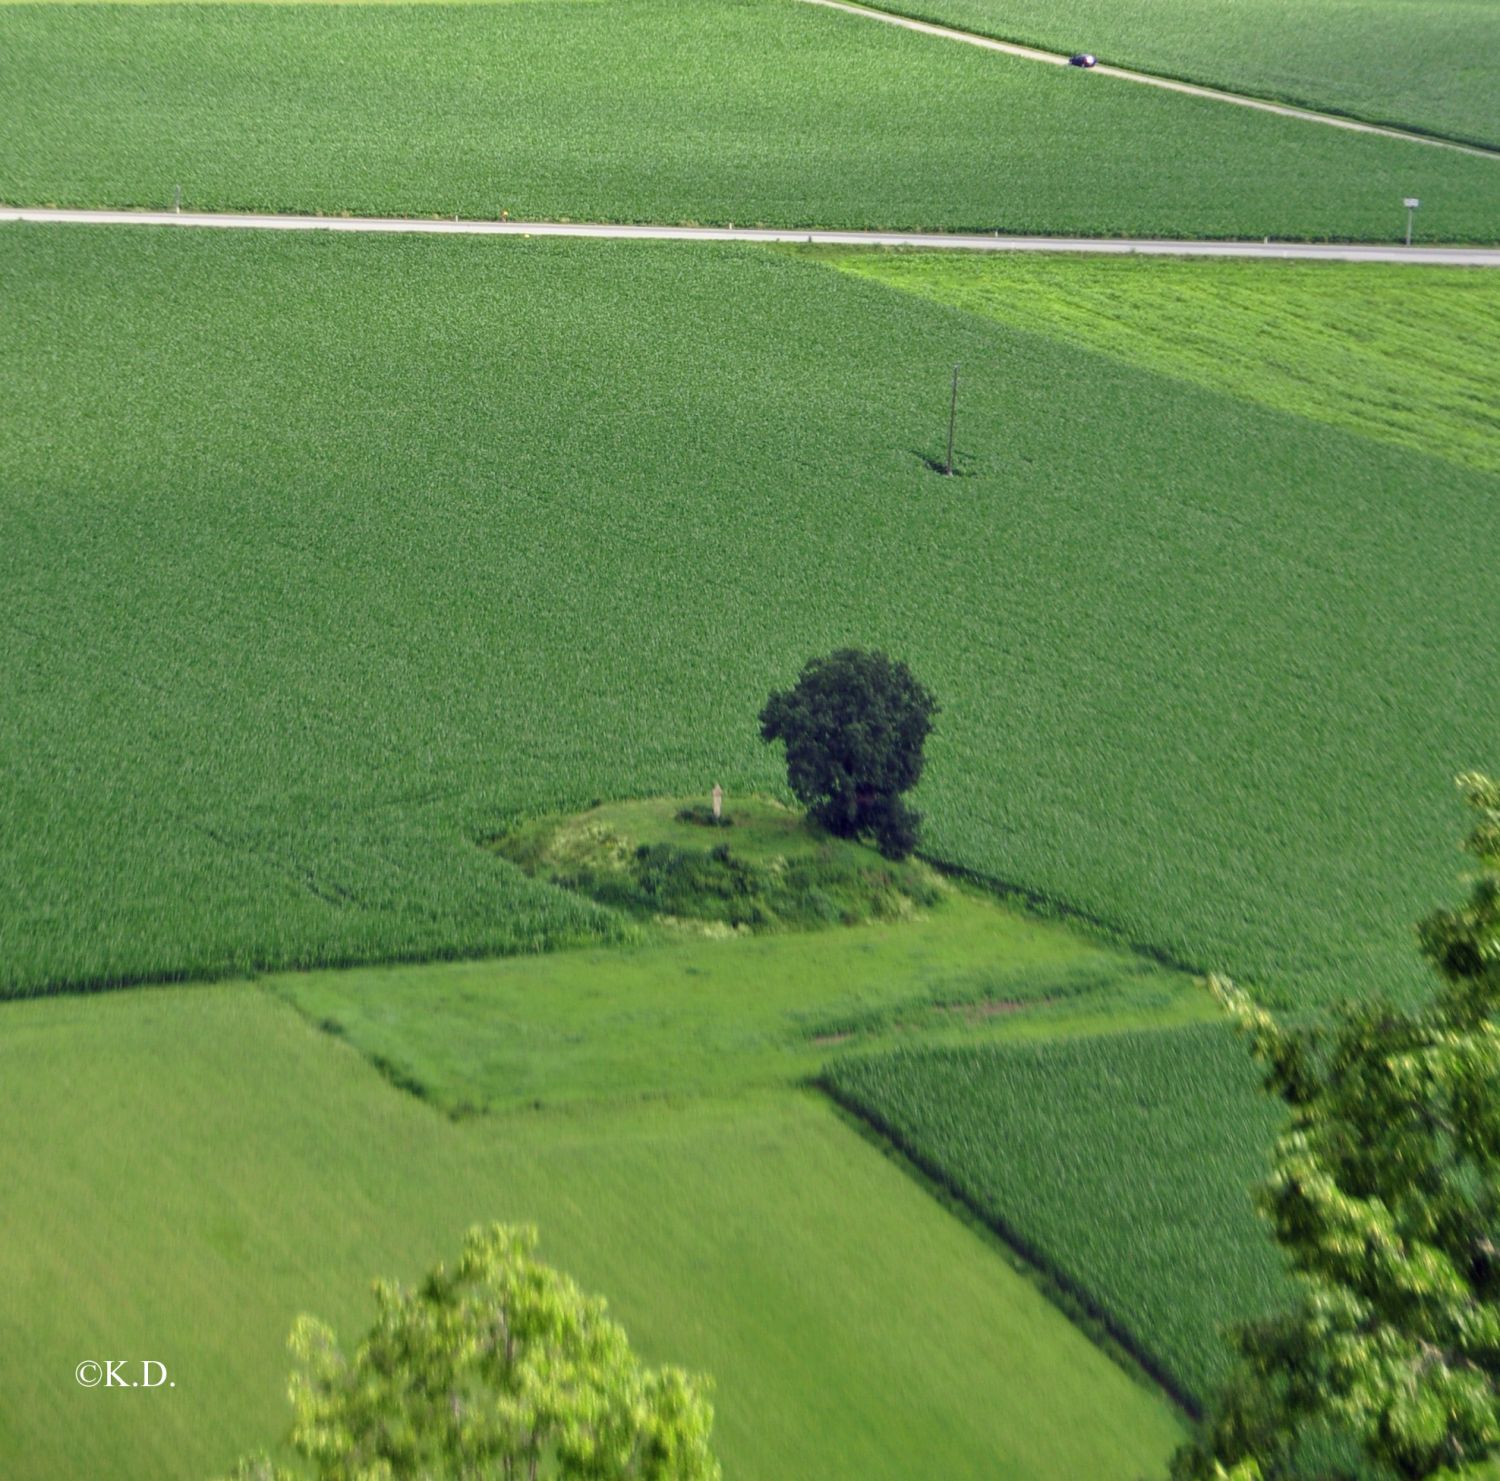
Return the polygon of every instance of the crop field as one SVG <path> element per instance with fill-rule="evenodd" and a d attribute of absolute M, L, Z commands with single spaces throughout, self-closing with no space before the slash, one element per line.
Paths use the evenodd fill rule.
<path fill-rule="evenodd" d="M 1284 1020 L 1311 1022 L 1354 994 L 1409 1004 L 1432 989 L 1412 923 L 1457 901 L 1463 772 L 1500 770 L 1500 270 L 1273 259 L 1289 242 L 1400 243 L 1416 195 L 1416 243 L 1500 244 L 1499 0 L 876 0 L 881 9 L 1428 134 L 1395 138 L 1001 53 L 799 0 L 0 0 L 0 206 L 182 209 L 171 225 L 0 222 L 0 1126 L 0 1481 L 202 1481 L 263 1446 L 289 1461 L 288 1331 L 307 1312 L 356 1345 L 375 1311 L 371 1280 L 419 1278 L 484 1221 L 538 1225 L 541 1257 L 605 1298 L 643 1360 L 709 1376 L 724 1481 L 1163 1481 L 1231 1366 L 1227 1330 L 1286 1301 L 1291 1278 L 1252 1202 L 1283 1114 L 1202 977 L 1223 972 Z M 761 741 L 762 709 L 819 655 L 851 646 L 900 658 L 938 707 L 912 801 L 921 843 L 898 859 L 819 827 L 796 734 Z M 813 228 L 1249 241 L 1265 258 L 1075 255 L 815 246 Z M 813 745 L 865 818 L 905 816 L 853 758 L 922 727 L 884 711 Z M 778 226 L 781 243 L 536 235 L 544 222 Z M 1363 1475 L 1341 1420 L 1309 1418 L 1286 1476 Z M 89 1389 L 82 1365 L 152 1360 L 171 1387 Z M 298 213 L 226 231 L 194 212 Z M 506 234 L 410 226 L 508 219 Z"/>
<path fill-rule="evenodd" d="M 410 1279 L 452 1253 L 468 1222 L 492 1218 L 535 1220 L 546 1256 L 602 1293 L 650 1362 L 678 1362 L 716 1377 L 716 1436 L 726 1475 L 750 1480 L 907 1481 L 914 1475 L 1054 1481 L 1158 1473 L 1181 1431 L 1168 1405 L 1117 1367 L 987 1246 L 809 1094 L 615 1105 L 600 1113 L 530 1113 L 455 1123 L 385 1083 L 355 1054 L 264 992 L 240 983 L 0 1005 L 0 1121 L 29 1130 L 0 1147 L 0 1327 L 0 1438 L 6 1481 L 93 1477 L 135 1481 L 214 1474 L 244 1448 L 272 1441 L 287 1425 L 285 1335 L 298 1311 L 317 1312 L 350 1338 L 369 1320 L 368 1280 L 379 1273 Z M 137 1395 L 81 1389 L 72 1377 L 80 1357 L 129 1354 L 165 1362 L 176 1389 Z M 1055 1409 L 1089 1414 L 1089 1424 L 1056 1424 Z"/>
<path fill-rule="evenodd" d="M 825 1076 L 835 1096 L 891 1136 L 929 1171 L 1099 1311 L 1179 1394 L 1201 1402 L 1224 1371 L 1229 1352 L 1220 1334 L 1223 1326 L 1273 1310 L 1285 1290 L 1278 1257 L 1250 1202 L 1249 1186 L 1264 1175 L 1276 1121 L 1275 1104 L 1262 1095 L 1245 1044 L 1221 1025 L 1015 1046 L 923 1047 L 837 1061 Z"/>
<path fill-rule="evenodd" d="M 28 204 L 166 206 L 179 185 L 186 208 L 493 217 L 1061 232 L 1393 240 L 1403 231 L 1402 196 L 1422 197 L 1421 232 L 1429 240 L 1500 241 L 1500 160 L 1338 130 L 980 51 L 789 0 L 534 0 L 500 5 L 21 5 L 0 7 L 0 95 L 6 99 L 6 127 L 0 135 L 0 201 Z"/>
<path fill-rule="evenodd" d="M 1067 52 L 1089 50 L 1106 62 L 1482 144 L 1500 145 L 1500 96 L 1496 90 L 1492 58 L 1500 47 L 1500 10 L 1488 0 L 1444 0 L 1440 3 L 1412 3 L 1406 0 L 1180 0 L 884 0 L 880 7 L 982 33 Z"/>
<path fill-rule="evenodd" d="M 472 955 L 621 937 L 622 918 L 528 878 L 478 843 L 514 814 L 576 808 L 595 798 L 776 789 L 779 765 L 755 735 L 758 706 L 812 654 L 852 640 L 903 654 L 945 705 L 921 794 L 933 854 L 1079 908 L 1191 965 L 1225 968 L 1283 1002 L 1420 986 L 1409 923 L 1447 896 L 1461 809 L 1448 778 L 1488 760 L 1500 722 L 1500 669 L 1487 631 L 1500 576 L 1472 553 L 1500 543 L 1498 480 L 777 254 L 701 245 L 280 238 L 20 227 L 0 233 L 0 272 L 12 328 L 0 344 L 0 547 L 5 550 L 0 871 L 15 884 L 0 904 L 4 992 L 379 959 Z M 935 478 L 953 361 L 965 364 L 958 479 Z"/>
<path fill-rule="evenodd" d="M 1398 265 L 1293 263 L 1095 257 L 1069 261 L 1039 254 L 986 256 L 932 252 L 797 247 L 796 253 L 1022 330 L 1067 339 L 1123 361 L 1476 469 L 1500 473 L 1500 278 L 1486 270 L 1429 268 L 1415 274 Z"/>

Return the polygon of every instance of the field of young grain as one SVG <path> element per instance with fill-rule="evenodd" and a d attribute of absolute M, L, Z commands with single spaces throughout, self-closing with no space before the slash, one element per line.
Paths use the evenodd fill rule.
<path fill-rule="evenodd" d="M 904 655 L 945 706 L 921 794 L 933 853 L 1082 908 L 1194 965 L 1217 965 L 1290 999 L 1424 984 L 1410 954 L 1409 923 L 1445 895 L 1461 816 L 1451 775 L 1493 761 L 1500 673 L 1488 630 L 1500 576 L 1473 553 L 1500 544 L 1498 480 L 768 252 L 671 244 L 328 239 L 20 227 L 0 234 L 9 331 L 0 344 L 0 547 L 6 551 L 0 777 L 0 960 L 5 993 L 229 970 L 494 952 L 618 934 L 620 919 L 529 880 L 478 842 L 514 813 L 583 807 L 593 798 L 776 788 L 779 764 L 756 737 L 755 712 L 812 654 L 851 641 Z M 965 364 L 957 480 L 936 477 L 952 362 Z"/>
<path fill-rule="evenodd" d="M 978 254 L 798 247 L 796 253 L 1016 328 L 1067 339 L 1135 365 L 1474 468 L 1500 473 L 1500 275 L 1477 269 L 1428 268 L 1416 274 L 1399 265 L 1257 262 Z"/>
<path fill-rule="evenodd" d="M 1258 1079 L 1243 1042 L 1222 1024 L 1017 1046 L 921 1048 L 839 1060 L 825 1074 L 834 1096 L 886 1133 L 938 1179 L 1084 1299 L 1181 1395 L 1200 1403 L 1223 1374 L 1229 1354 L 1220 1334 L 1223 1325 L 1267 1313 L 1286 1292 L 1278 1256 L 1253 1209 L 1248 1188 L 1264 1174 L 1276 1122 L 1275 1104 L 1258 1092 Z"/>
<path fill-rule="evenodd" d="M 717 1442 L 727 1475 L 748 1480 L 907 1481 L 918 1475 L 1051 1481 L 1158 1474 L 1181 1432 L 1169 1405 L 1118 1368 L 987 1246 L 811 1095 L 751 1096 L 728 1102 L 654 1101 L 454 1123 L 382 1081 L 356 1054 L 265 993 L 240 983 L 0 1005 L 0 1122 L 29 1129 L 0 1144 L 0 1449 L 6 1481 L 145 1481 L 216 1474 L 242 1449 L 273 1441 L 287 1424 L 285 1335 L 298 1311 L 318 1312 L 350 1338 L 369 1321 L 371 1276 L 411 1278 L 450 1254 L 468 1223 L 495 1218 L 538 1222 L 546 1256 L 604 1295 L 650 1362 L 678 1362 L 716 1377 Z M 148 1394 L 80 1388 L 73 1373 L 82 1359 L 155 1357 L 177 1386 Z M 1087 1415 L 1087 1423 L 1057 1424 L 1057 1412 Z"/>
<path fill-rule="evenodd" d="M 1309 124 L 957 46 L 791 0 L 534 0 L 534 4 L 408 6 L 0 6 L 0 94 L 7 102 L 0 142 L 0 201 L 25 204 L 164 206 L 180 184 L 187 208 L 622 220 L 1163 235 L 1399 239 L 1402 197 L 1419 195 L 1427 239 L 1500 240 L 1500 162 Z"/>
<path fill-rule="evenodd" d="M 1496 90 L 1493 58 L 1500 45 L 1500 10 L 1488 0 L 1444 0 L 1440 3 L 1412 3 L 1406 0 L 1238 0 L 1232 5 L 1215 0 L 883 0 L 880 7 L 982 33 L 1068 52 L 1089 50 L 1105 61 L 1378 122 L 1500 146 L 1500 96 Z"/>

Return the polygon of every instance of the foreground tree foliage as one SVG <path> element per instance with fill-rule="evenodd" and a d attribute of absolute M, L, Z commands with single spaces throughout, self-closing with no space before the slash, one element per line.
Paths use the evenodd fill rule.
<path fill-rule="evenodd" d="M 772 692 L 760 716 L 762 740 L 785 742 L 789 786 L 814 821 L 841 837 L 872 836 L 883 855 L 895 859 L 908 857 L 919 841 L 921 815 L 901 799 L 920 780 L 924 764 L 923 747 L 938 709 L 933 696 L 916 680 L 908 666 L 879 652 L 844 649 L 808 662 L 791 690 Z"/>
<path fill-rule="evenodd" d="M 1286 1102 L 1291 1116 L 1274 1149 L 1272 1175 L 1256 1194 L 1297 1279 L 1298 1297 L 1291 1311 L 1242 1328 L 1236 1339 L 1241 1362 L 1201 1442 L 1178 1455 L 1173 1475 L 1199 1479 L 1252 1459 L 1268 1481 L 1295 1473 L 1297 1440 L 1311 1425 L 1353 1436 L 1377 1473 L 1415 1479 L 1455 1473 L 1500 1448 L 1500 783 L 1474 773 L 1459 780 L 1479 820 L 1464 846 L 1479 862 L 1466 906 L 1433 914 L 1417 927 L 1422 951 L 1443 979 L 1432 1001 L 1415 1012 L 1370 999 L 1347 1002 L 1329 1026 L 1286 1030 L 1226 981 L 1212 981 L 1217 996 L 1249 1036 L 1269 1088 Z"/>
<path fill-rule="evenodd" d="M 310 1469 L 285 1470 L 263 1454 L 240 1462 L 230 1481 L 381 1481 L 532 1481 L 542 1477 L 599 1481 L 718 1481 L 720 1470 L 708 1447 L 713 1417 L 704 1382 L 672 1367 L 649 1371 L 633 1353 L 622 1328 L 607 1317 L 604 1300 L 583 1294 L 572 1280 L 535 1259 L 536 1231 L 499 1225 L 471 1229 L 456 1268 L 438 1266 L 415 1290 L 377 1281 L 378 1317 L 351 1360 L 342 1353 L 330 1328 L 307 1316 L 299 1318 L 289 1343 L 299 1363 L 289 1386 L 295 1417 L 289 1440 Z"/>

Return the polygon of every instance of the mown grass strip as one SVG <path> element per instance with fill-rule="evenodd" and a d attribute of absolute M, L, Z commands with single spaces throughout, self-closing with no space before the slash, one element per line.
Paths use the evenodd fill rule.
<path fill-rule="evenodd" d="M 976 895 L 956 892 L 918 919 L 856 927 L 601 950 L 552 952 L 522 959 L 280 974 L 264 979 L 268 988 L 296 1005 L 311 1022 L 357 1047 L 394 1083 L 458 1117 L 514 1108 L 731 1093 L 795 1085 L 809 1078 L 832 1056 L 909 1042 L 955 1042 L 1096 1032 L 1138 1025 L 1194 1021 L 1212 1011 L 1187 978 L 1081 937 L 1063 926 L 1026 917 Z"/>

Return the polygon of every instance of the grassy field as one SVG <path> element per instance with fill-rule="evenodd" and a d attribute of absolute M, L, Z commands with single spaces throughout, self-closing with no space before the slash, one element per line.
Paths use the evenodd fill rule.
<path fill-rule="evenodd" d="M 1068 339 L 1123 361 L 1470 467 L 1500 473 L 1500 276 L 1482 270 L 1431 268 L 1415 274 L 1400 266 L 1220 261 L 956 254 L 798 247 L 796 253 L 1016 328 Z"/>
<path fill-rule="evenodd" d="M 1488 0 L 1444 0 L 1434 4 L 1405 0 L 1236 0 L 1016 0 L 885 0 L 881 7 L 1000 37 L 1070 52 L 1087 49 L 1106 61 L 1335 112 L 1492 145 L 1500 144 L 1500 111 L 1492 60 L 1500 41 L 1500 10 Z"/>
<path fill-rule="evenodd" d="M 1167 235 L 1397 239 L 1403 229 L 1402 196 L 1420 195 L 1425 239 L 1500 240 L 1500 162 L 1290 120 L 960 47 L 789 0 L 533 0 L 533 4 L 408 6 L 0 6 L 0 89 L 8 120 L 0 140 L 0 200 L 18 204 L 164 206 L 180 184 L 187 208 L 665 221 Z"/>
<path fill-rule="evenodd" d="M 356 1054 L 259 989 L 238 986 L 153 989 L 92 999 L 64 998 L 0 1006 L 0 1120 L 30 1129 L 0 1149 L 0 1322 L 7 1334 L 0 1380 L 0 1442 L 7 1481 L 107 1475 L 114 1481 L 200 1476 L 284 1430 L 285 1335 L 297 1311 L 314 1310 L 351 1337 L 368 1318 L 367 1280 L 378 1273 L 411 1278 L 454 1251 L 467 1223 L 493 1217 L 539 1221 L 544 1255 L 603 1293 L 649 1361 L 676 1361 L 716 1376 L 717 1439 L 728 1477 L 904 1481 L 915 1475 L 1057 1481 L 1159 1474 L 1180 1431 L 1168 1406 L 1109 1362 L 1023 1278 L 812 1096 L 790 1093 L 490 1117 L 457 1124 L 383 1082 Z M 74 1365 L 104 1356 L 164 1361 L 176 1388 L 147 1394 L 81 1389 Z M 1086 1414 L 1089 1422 L 1058 1424 L 1057 1414 Z"/>
<path fill-rule="evenodd" d="M 1487 627 L 1500 577 L 1473 553 L 1500 543 L 1498 481 L 778 255 L 689 245 L 322 240 L 20 227 L 0 233 L 0 274 L 11 327 L 0 346 L 0 547 L 5 550 L 0 868 L 13 884 L 0 908 L 3 990 L 377 959 L 472 955 L 621 934 L 621 919 L 530 879 L 477 843 L 516 813 L 586 806 L 591 798 L 775 789 L 777 758 L 756 739 L 755 712 L 813 654 L 852 641 L 901 654 L 944 704 L 921 795 L 933 853 L 1073 904 L 1193 965 L 1221 966 L 1288 999 L 1420 984 L 1409 923 L 1448 895 L 1462 810 L 1448 778 L 1492 761 L 1500 677 Z M 957 480 L 936 478 L 952 361 L 966 365 Z"/>
<path fill-rule="evenodd" d="M 1229 1354 L 1219 1332 L 1223 1325 L 1269 1312 L 1286 1293 L 1277 1255 L 1249 1200 L 1249 1186 L 1265 1175 L 1276 1118 L 1275 1104 L 1262 1095 L 1246 1047 L 1224 1026 L 1210 1025 L 1022 1046 L 924 1047 L 835 1062 L 826 1076 L 835 1095 L 890 1135 L 932 1173 L 1103 1314 L 1178 1392 L 1200 1402 L 1223 1372 Z"/>

